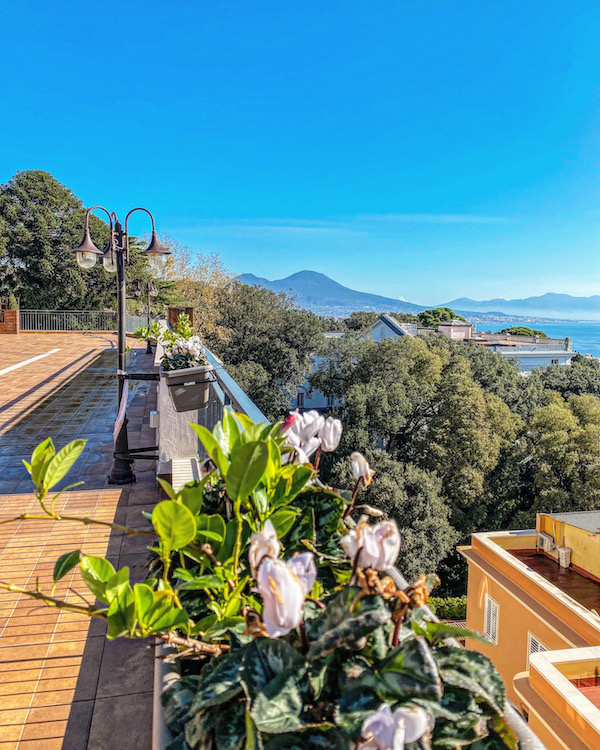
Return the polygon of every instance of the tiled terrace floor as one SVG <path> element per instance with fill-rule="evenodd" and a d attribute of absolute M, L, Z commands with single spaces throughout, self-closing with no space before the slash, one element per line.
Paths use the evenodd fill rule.
<path fill-rule="evenodd" d="M 149 750 L 151 741 L 153 657 L 146 643 L 106 640 L 104 624 L 79 615 L 50 609 L 27 597 L 0 591 L 0 750 L 106 750 L 125 746 L 130 750 Z M 23 334 L 0 337 L 0 370 L 56 348 L 60 351 L 0 376 L 0 520 L 35 509 L 30 480 L 21 462 L 44 437 L 52 436 L 58 448 L 78 436 L 88 440 L 84 453 L 68 477 L 69 483 L 81 478 L 86 484 L 62 496 L 58 503 L 64 512 L 143 528 L 142 510 L 151 510 L 158 497 L 152 464 L 140 462 L 136 465 L 138 483 L 120 489 L 104 484 L 112 452 L 112 429 L 116 406 L 115 339 L 111 334 Z M 0 525 L 0 580 L 34 589 L 37 579 L 43 591 L 50 592 L 54 562 L 63 553 L 78 548 L 89 554 L 108 556 L 115 566 L 130 565 L 133 580 L 143 580 L 146 555 L 144 537 L 127 537 L 100 526 L 32 520 Z M 152 445 L 156 436 L 148 425 L 148 414 L 155 404 L 155 389 L 150 382 L 135 385 L 130 397 L 130 445 Z M 78 573 L 65 577 L 55 594 L 81 604 L 78 593 L 91 598 Z M 149 371 L 152 360 L 140 349 L 133 352 L 136 371 Z"/>

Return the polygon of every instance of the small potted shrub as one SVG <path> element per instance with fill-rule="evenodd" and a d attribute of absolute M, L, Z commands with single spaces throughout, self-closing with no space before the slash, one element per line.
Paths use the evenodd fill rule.
<path fill-rule="evenodd" d="M 194 333 L 187 315 L 181 314 L 174 329 L 163 331 L 158 335 L 157 339 L 163 348 L 164 353 L 161 362 L 161 373 L 168 387 L 174 407 L 177 412 L 184 412 L 206 408 L 208 405 L 212 366 L 208 361 L 199 337 Z"/>

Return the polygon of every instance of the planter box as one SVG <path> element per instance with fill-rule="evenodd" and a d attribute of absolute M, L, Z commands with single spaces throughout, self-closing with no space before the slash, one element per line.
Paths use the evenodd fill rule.
<path fill-rule="evenodd" d="M 179 370 L 164 371 L 161 367 L 161 372 L 169 391 L 174 408 L 178 413 L 207 408 L 209 401 L 212 366 L 209 364 L 201 366 Z"/>
<path fill-rule="evenodd" d="M 3 309 L 0 312 L 0 334 L 10 334 L 15 335 L 19 333 L 20 312 L 19 310 Z"/>

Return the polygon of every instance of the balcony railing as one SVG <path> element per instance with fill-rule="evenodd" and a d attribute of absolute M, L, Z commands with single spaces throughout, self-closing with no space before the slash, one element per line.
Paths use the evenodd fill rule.
<path fill-rule="evenodd" d="M 20 309 L 20 330 L 26 332 L 70 332 L 87 331 L 110 332 L 117 330 L 117 315 L 115 311 L 65 310 L 52 311 L 44 310 Z M 145 326 L 147 322 L 147 316 L 141 316 L 127 315 L 126 320 L 126 332 L 133 333 L 137 327 Z"/>

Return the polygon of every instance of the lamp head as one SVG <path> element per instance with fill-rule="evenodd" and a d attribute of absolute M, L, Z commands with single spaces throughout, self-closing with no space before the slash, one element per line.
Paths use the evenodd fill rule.
<path fill-rule="evenodd" d="M 82 242 L 72 252 L 76 252 L 77 262 L 80 267 L 87 269 L 91 268 L 95 265 L 97 258 L 103 254 L 93 243 L 88 226 L 86 226 Z"/>
<path fill-rule="evenodd" d="M 143 254 L 147 257 L 152 269 L 156 271 L 161 270 L 166 264 L 168 257 L 171 253 L 159 240 L 155 230 L 153 230 L 150 244 Z"/>

